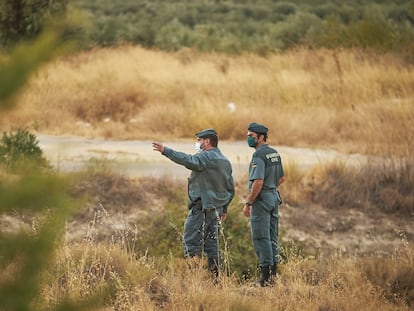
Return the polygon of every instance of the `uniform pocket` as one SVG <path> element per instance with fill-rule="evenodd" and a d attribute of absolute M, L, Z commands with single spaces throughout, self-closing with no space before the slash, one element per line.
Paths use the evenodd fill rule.
<path fill-rule="evenodd" d="M 250 219 L 251 223 L 252 237 L 255 239 L 260 239 L 266 237 L 266 226 L 263 225 L 263 217 L 259 215 L 254 215 L 253 217 L 252 215 Z"/>

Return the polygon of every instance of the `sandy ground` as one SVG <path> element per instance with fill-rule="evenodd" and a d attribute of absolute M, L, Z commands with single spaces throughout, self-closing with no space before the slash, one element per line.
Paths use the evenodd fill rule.
<path fill-rule="evenodd" d="M 175 177 L 188 177 L 188 170 L 181 166 L 173 163 L 168 159 L 152 149 L 151 141 L 119 141 L 56 136 L 38 135 L 39 144 L 48 159 L 55 168 L 63 171 L 81 169 L 97 160 L 119 172 L 132 176 L 150 176 L 171 175 Z M 338 160 L 353 165 L 361 164 L 366 159 L 360 154 L 347 155 L 331 150 L 299 148 L 276 146 L 285 164 L 294 163 L 304 169 L 308 169 L 317 164 Z M 235 178 L 247 173 L 249 162 L 254 149 L 248 147 L 245 141 L 221 141 L 218 146 L 229 159 L 233 167 Z M 190 154 L 194 153 L 194 141 L 184 142 L 163 142 L 165 146 Z"/>

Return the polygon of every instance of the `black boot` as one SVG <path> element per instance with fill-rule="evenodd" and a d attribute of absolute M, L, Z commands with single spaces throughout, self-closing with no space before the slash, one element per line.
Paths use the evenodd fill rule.
<path fill-rule="evenodd" d="M 216 257 L 208 257 L 208 270 L 211 272 L 214 279 L 214 281 L 216 284 L 219 280 L 219 259 Z"/>
<path fill-rule="evenodd" d="M 277 262 L 275 265 L 274 263 L 271 267 L 271 283 L 274 283 L 276 279 L 277 275 Z"/>
<path fill-rule="evenodd" d="M 260 269 L 260 277 L 256 282 L 256 284 L 261 286 L 262 287 L 270 286 L 271 268 L 271 266 L 261 266 Z"/>

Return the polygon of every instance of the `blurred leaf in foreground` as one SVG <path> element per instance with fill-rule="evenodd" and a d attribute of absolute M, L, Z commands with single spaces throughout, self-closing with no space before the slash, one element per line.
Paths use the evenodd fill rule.
<path fill-rule="evenodd" d="M 22 89 L 27 82 L 31 74 L 43 64 L 46 62 L 51 60 L 60 44 L 57 34 L 52 32 L 46 32 L 30 45 L 28 44 L 24 44 L 17 46 L 11 54 L 0 59 L 0 109 L 12 108 L 13 103 L 13 99 L 17 94 L 18 91 Z"/>

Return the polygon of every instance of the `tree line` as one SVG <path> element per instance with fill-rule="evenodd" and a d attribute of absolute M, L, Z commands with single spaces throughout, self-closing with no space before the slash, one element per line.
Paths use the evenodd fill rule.
<path fill-rule="evenodd" d="M 210 52 L 241 53 L 245 52 L 264 54 L 304 46 L 310 48 L 367 48 L 382 51 L 408 52 L 413 50 L 412 44 L 414 37 L 414 2 L 407 0 L 386 1 L 382 0 L 372 0 L 362 1 L 318 0 L 310 2 L 303 0 L 286 1 L 270 0 L 200 0 L 196 1 L 184 0 L 97 0 L 93 1 L 81 0 L 28 0 L 0 1 L 0 46 L 5 49 L 23 38 L 29 38 L 39 33 L 57 17 L 61 22 L 63 15 L 67 21 L 65 36 L 77 39 L 82 48 L 89 48 L 99 46 L 113 46 L 123 43 L 137 44 L 145 47 L 173 51 L 187 47 Z"/>

